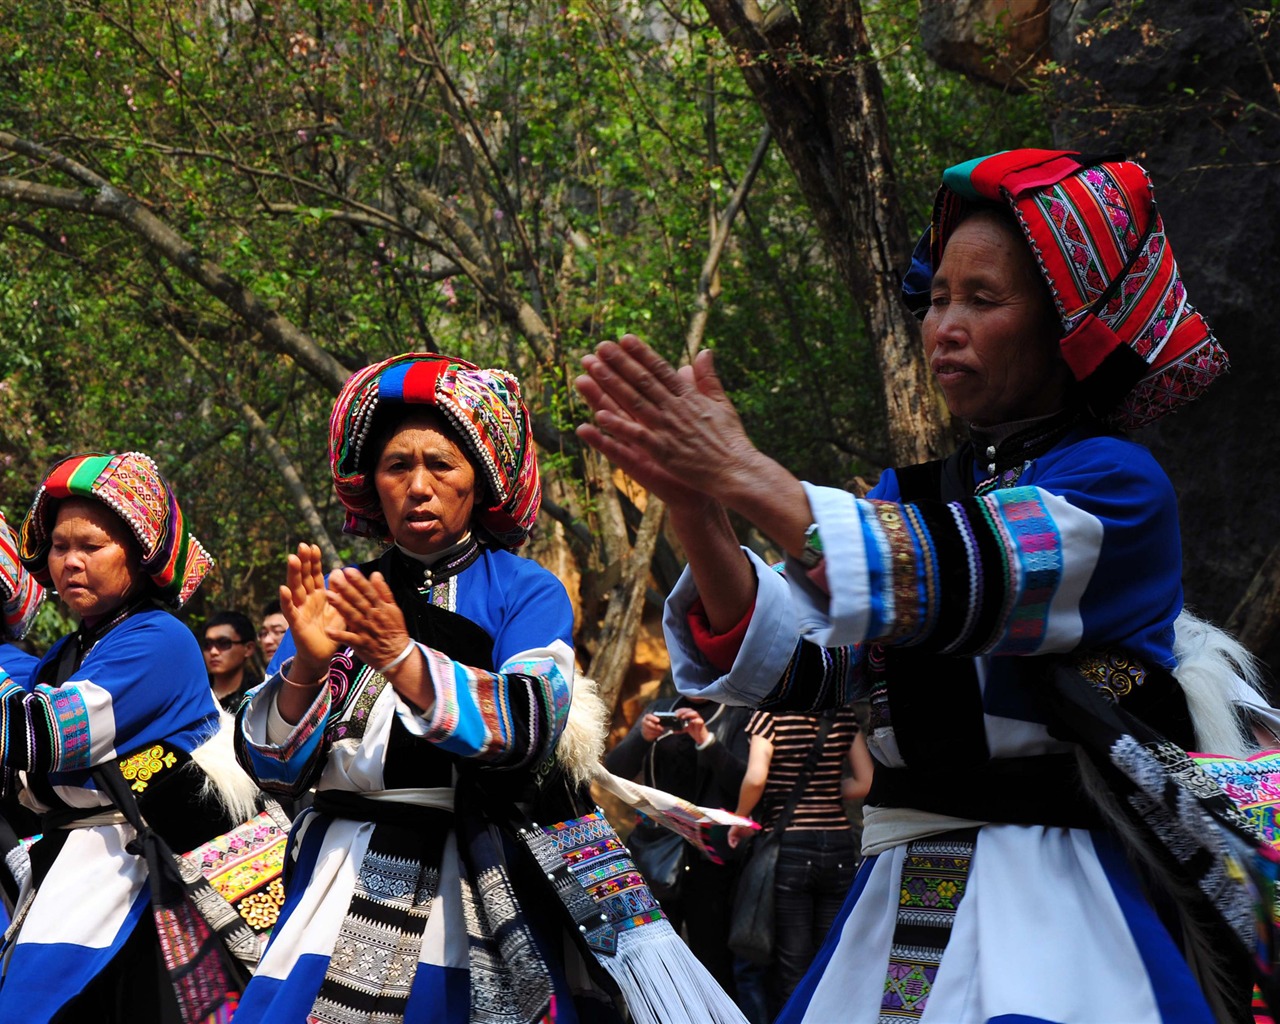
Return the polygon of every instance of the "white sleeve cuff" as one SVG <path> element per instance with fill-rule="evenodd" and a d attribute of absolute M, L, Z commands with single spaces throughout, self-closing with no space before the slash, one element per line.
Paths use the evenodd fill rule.
<path fill-rule="evenodd" d="M 795 608 L 799 629 L 806 639 L 825 647 L 852 645 L 866 639 L 871 598 L 864 533 L 857 499 L 848 491 L 803 483 L 819 529 L 825 561 L 825 572 L 830 594 L 824 592 L 810 581 L 803 567 L 793 559 L 788 559 L 786 579 Z"/>
<path fill-rule="evenodd" d="M 798 621 L 787 585 L 781 576 L 749 550 L 743 549 L 757 576 L 757 591 L 754 608 L 741 647 L 730 672 L 722 673 L 706 661 L 697 647 L 687 621 L 689 609 L 699 594 L 687 567 L 667 601 L 664 613 L 664 633 L 671 657 L 673 679 L 679 692 L 733 705 L 754 706 L 772 691 L 790 663 L 799 639 Z"/>

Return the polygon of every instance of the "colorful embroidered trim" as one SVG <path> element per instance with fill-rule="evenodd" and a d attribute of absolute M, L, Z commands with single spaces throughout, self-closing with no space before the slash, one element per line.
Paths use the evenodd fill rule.
<path fill-rule="evenodd" d="M 131 789 L 139 793 L 145 792 L 150 782 L 162 771 L 175 765 L 178 759 L 176 754 L 157 744 L 146 750 L 123 759 L 119 763 L 119 768 L 125 780 L 131 783 Z"/>
<path fill-rule="evenodd" d="M 270 807 L 244 823 L 183 855 L 187 864 L 200 872 L 210 884 L 236 911 L 260 938 L 263 945 L 276 922 L 284 902 L 283 870 L 290 824 L 273 800 Z"/>
<path fill-rule="evenodd" d="M 1074 663 L 1079 673 L 1112 702 L 1123 698 L 1145 682 L 1146 670 L 1142 663 L 1128 654 L 1118 650 L 1105 649 L 1092 651 Z"/>
<path fill-rule="evenodd" d="M 77 687 L 69 685 L 54 688 L 40 683 L 34 691 L 48 700 L 59 739 L 55 745 L 56 759 L 54 770 L 71 770 L 89 767 L 91 760 L 91 745 L 90 718 L 84 697 Z"/>
<path fill-rule="evenodd" d="M 976 830 L 966 830 L 910 842 L 905 853 L 900 882 L 899 907 L 886 975 L 879 1022 L 886 1024 L 919 1021 L 924 1014 L 951 931 L 956 913 L 965 893 L 976 841 Z"/>
<path fill-rule="evenodd" d="M 615 931 L 624 931 L 660 920 L 664 917 L 662 910 L 631 858 L 627 849 L 602 813 L 597 812 L 575 819 L 541 827 L 578 882 L 605 914 Z"/>
<path fill-rule="evenodd" d="M 428 647 L 423 649 L 437 698 L 426 737 L 441 748 L 463 756 L 511 766 L 541 763 L 550 753 L 565 721 L 571 689 L 555 662 L 549 658 L 506 665 L 497 673 L 461 665 Z"/>
<path fill-rule="evenodd" d="M 1052 601 L 1064 573 L 1060 533 L 1039 490 L 1030 486 L 996 490 L 984 496 L 936 507 L 859 499 L 856 505 L 861 520 L 872 590 L 867 636 L 900 644 L 909 639 L 936 638 L 943 653 L 983 653 L 998 643 L 1008 653 L 1034 653 L 1043 642 Z M 942 586 L 942 572 L 951 572 L 949 586 Z"/>
<path fill-rule="evenodd" d="M 3 615 L 0 621 L 0 640 L 22 638 L 30 628 L 44 595 L 44 589 L 23 566 L 19 558 L 18 543 L 11 532 L 4 515 L 0 512 L 0 604 Z"/>

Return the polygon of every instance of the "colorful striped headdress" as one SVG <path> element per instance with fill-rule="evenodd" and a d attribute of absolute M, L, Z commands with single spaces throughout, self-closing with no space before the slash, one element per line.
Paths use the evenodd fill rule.
<path fill-rule="evenodd" d="M 931 279 L 949 237 L 970 204 L 989 200 L 1010 206 L 1016 216 L 1053 297 L 1063 328 L 1061 352 L 1095 414 L 1127 429 L 1142 426 L 1191 401 L 1228 368 L 1228 359 L 1203 318 L 1189 303 L 1146 172 L 1137 164 L 1119 157 L 1092 157 L 1072 152 L 1024 149 L 979 158 L 947 169 L 935 203 L 930 230 L 917 247 L 903 290 L 908 304 L 921 315 L 928 305 Z"/>
<path fill-rule="evenodd" d="M 141 570 L 152 581 L 161 599 L 174 608 L 182 607 L 214 565 L 213 560 L 190 531 L 173 492 L 149 457 L 136 451 L 113 455 L 88 453 L 71 456 L 57 463 L 47 476 L 23 522 L 20 537 L 20 558 L 27 569 L 46 587 L 51 583 L 47 566 L 58 501 L 70 498 L 89 498 L 103 502 L 121 518 L 139 542 L 142 552 Z"/>
<path fill-rule="evenodd" d="M 385 537 L 388 528 L 371 477 L 362 471 L 362 454 L 379 408 L 388 403 L 419 405 L 438 411 L 453 429 L 486 482 L 490 504 L 475 509 L 472 522 L 504 547 L 514 549 L 524 542 L 536 518 L 541 498 L 539 474 L 529 415 L 516 378 L 502 370 L 481 368 L 463 360 L 430 353 L 405 353 L 367 367 L 350 376 L 337 398 L 330 419 L 330 462 L 337 495 L 347 511 L 344 531 L 355 535 Z"/>
<path fill-rule="evenodd" d="M 0 512 L 0 603 L 3 607 L 3 620 L 0 624 L 0 641 L 11 639 L 20 639 L 29 629 L 44 595 L 44 589 L 22 565 L 18 554 L 17 543 L 4 516 Z"/>

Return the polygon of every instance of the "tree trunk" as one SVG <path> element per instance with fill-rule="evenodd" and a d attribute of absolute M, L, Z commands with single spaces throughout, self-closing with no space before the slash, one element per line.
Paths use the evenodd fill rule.
<path fill-rule="evenodd" d="M 882 379 L 890 456 L 899 465 L 940 457 L 949 447 L 943 404 L 923 357 L 917 325 L 900 299 L 901 274 L 910 255 L 909 237 L 897 192 L 879 71 L 873 62 L 858 0 L 803 0 L 797 17 L 780 4 L 763 17 L 750 0 L 703 0 L 703 6 L 738 56 L 740 67 L 799 183 L 837 269 L 862 314 L 876 349 Z"/>

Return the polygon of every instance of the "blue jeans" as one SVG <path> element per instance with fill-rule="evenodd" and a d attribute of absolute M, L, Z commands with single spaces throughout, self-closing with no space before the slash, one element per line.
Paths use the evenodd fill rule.
<path fill-rule="evenodd" d="M 851 830 L 789 830 L 783 833 L 775 875 L 775 961 L 769 976 L 770 1009 L 775 1016 L 804 975 L 831 927 L 853 882 L 859 862 L 859 855 Z"/>

